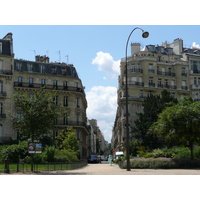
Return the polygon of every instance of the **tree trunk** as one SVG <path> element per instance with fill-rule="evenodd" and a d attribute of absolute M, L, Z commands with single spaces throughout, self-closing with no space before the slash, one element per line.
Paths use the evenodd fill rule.
<path fill-rule="evenodd" d="M 191 157 L 192 161 L 194 159 L 193 146 L 193 142 L 191 141 L 189 142 L 190 144 Z"/>

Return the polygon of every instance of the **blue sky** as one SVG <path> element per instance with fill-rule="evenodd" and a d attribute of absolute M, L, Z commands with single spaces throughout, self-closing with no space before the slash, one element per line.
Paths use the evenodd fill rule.
<path fill-rule="evenodd" d="M 130 39 L 130 42 L 140 42 L 142 47 L 149 44 L 161 44 L 165 41 L 171 42 L 178 37 L 184 40 L 184 46 L 189 47 L 193 45 L 200 46 L 200 39 L 199 34 L 200 30 L 200 26 L 196 25 L 183 26 L 177 25 L 121 25 L 50 25 L 52 26 L 44 25 L 7 25 L 0 25 L 0 37 L 2 38 L 9 32 L 13 33 L 14 48 L 15 58 L 30 60 L 34 60 L 34 55 L 47 55 L 50 57 L 50 61 L 56 61 L 67 62 L 75 66 L 84 86 L 88 103 L 87 115 L 89 119 L 94 118 L 98 120 L 98 124 L 106 140 L 110 142 L 112 132 L 112 128 L 115 118 L 117 103 L 117 89 L 118 83 L 117 78 L 119 74 L 119 67 L 120 59 L 125 57 L 125 47 L 128 36 L 134 27 L 139 27 L 149 32 L 149 38 L 145 39 L 141 38 L 141 30 L 135 30 Z"/>

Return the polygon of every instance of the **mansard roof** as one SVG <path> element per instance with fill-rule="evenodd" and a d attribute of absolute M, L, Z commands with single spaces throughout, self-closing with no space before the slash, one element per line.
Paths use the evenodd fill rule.
<path fill-rule="evenodd" d="M 0 44 L 2 45 L 1 49 L 2 47 L 2 51 L 0 51 L 0 55 L 4 55 L 11 56 L 11 51 L 10 47 L 11 49 L 10 40 L 6 40 L 0 39 Z"/>

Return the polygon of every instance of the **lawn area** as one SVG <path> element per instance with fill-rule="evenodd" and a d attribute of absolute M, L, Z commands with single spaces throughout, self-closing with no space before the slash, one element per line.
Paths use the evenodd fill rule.
<path fill-rule="evenodd" d="M 61 170 L 70 170 L 74 168 L 73 165 L 74 164 L 68 163 L 52 163 L 50 164 L 35 164 L 34 167 L 34 171 L 44 171 Z M 31 169 L 31 164 L 19 164 L 18 167 L 19 167 L 19 171 L 30 171 Z M 10 164 L 9 167 L 10 171 L 17 171 L 17 164 Z M 0 164 L 0 172 L 4 172 L 5 164 Z"/>

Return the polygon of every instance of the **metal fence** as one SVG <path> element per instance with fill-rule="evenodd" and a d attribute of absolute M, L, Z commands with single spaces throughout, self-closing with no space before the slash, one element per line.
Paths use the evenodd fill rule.
<path fill-rule="evenodd" d="M 33 171 L 35 172 L 48 171 L 65 170 L 72 170 L 81 168 L 87 165 L 87 160 L 84 160 L 82 161 L 70 163 L 44 163 L 38 164 L 34 163 L 33 166 Z M 9 165 L 9 170 L 11 173 L 14 172 L 21 172 L 25 173 L 26 172 L 31 171 L 31 164 L 23 163 L 12 163 L 10 164 Z M 3 162 L 2 165 L 5 165 Z"/>

